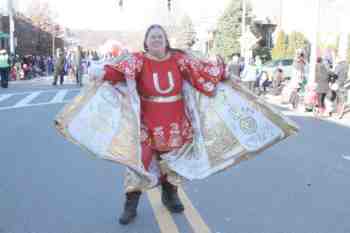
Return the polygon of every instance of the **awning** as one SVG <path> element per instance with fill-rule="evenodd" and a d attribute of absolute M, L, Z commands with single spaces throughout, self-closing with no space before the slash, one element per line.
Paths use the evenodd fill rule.
<path fill-rule="evenodd" d="M 0 39 L 3 38 L 8 38 L 9 36 L 9 34 L 2 32 L 0 32 Z"/>

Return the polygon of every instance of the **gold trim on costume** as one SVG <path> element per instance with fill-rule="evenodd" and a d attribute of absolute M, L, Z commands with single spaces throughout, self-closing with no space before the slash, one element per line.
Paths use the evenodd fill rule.
<path fill-rule="evenodd" d="M 175 102 L 182 99 L 182 95 L 178 95 L 174 96 L 152 96 L 144 97 L 146 96 L 141 96 L 141 99 L 146 101 L 160 103 L 168 103 Z"/>

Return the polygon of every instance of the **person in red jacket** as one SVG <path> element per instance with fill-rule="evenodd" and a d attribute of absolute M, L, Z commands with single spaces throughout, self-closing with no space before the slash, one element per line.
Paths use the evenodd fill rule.
<path fill-rule="evenodd" d="M 114 84 L 131 79 L 136 83 L 136 87 L 140 100 L 141 137 L 142 159 L 143 164 L 146 170 L 152 169 L 152 162 L 156 161 L 160 162 L 160 155 L 182 147 L 186 144 L 192 143 L 193 137 L 193 131 L 192 126 L 185 108 L 185 100 L 182 94 L 182 89 L 185 82 L 189 83 L 198 91 L 208 96 L 214 95 L 216 86 L 225 76 L 225 65 L 220 57 L 216 63 L 212 63 L 196 59 L 182 51 L 171 48 L 166 31 L 159 25 L 151 25 L 146 32 L 144 40 L 144 52 L 133 53 L 127 61 L 121 62 L 111 65 L 105 65 L 103 79 Z M 136 210 L 140 196 L 142 191 L 142 187 L 138 187 L 138 182 L 133 182 L 135 176 L 130 175 L 133 171 L 129 171 L 129 176 L 125 178 L 126 194 L 126 200 L 123 212 L 119 220 L 120 224 L 129 224 L 136 216 Z M 171 212 L 175 213 L 184 212 L 184 207 L 178 196 L 176 183 L 172 181 L 171 174 L 166 174 L 161 168 L 161 175 L 159 181 L 162 188 L 162 202 Z"/>

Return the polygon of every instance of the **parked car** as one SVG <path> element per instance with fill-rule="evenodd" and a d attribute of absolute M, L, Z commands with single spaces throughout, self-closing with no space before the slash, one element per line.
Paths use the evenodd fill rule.
<path fill-rule="evenodd" d="M 292 75 L 292 71 L 293 59 L 280 59 L 276 60 L 273 60 L 268 62 L 264 64 L 262 70 L 267 72 L 269 78 L 270 78 L 271 80 L 274 75 L 274 73 L 277 68 L 281 68 L 283 71 L 283 78 L 286 79 L 290 79 Z"/>

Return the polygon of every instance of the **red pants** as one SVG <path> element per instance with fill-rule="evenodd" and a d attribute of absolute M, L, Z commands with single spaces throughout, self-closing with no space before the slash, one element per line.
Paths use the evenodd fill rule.
<path fill-rule="evenodd" d="M 149 146 L 145 144 L 142 144 L 141 146 L 142 152 L 141 150 L 142 161 L 145 168 L 148 171 L 153 158 L 154 156 L 156 160 L 161 160 L 160 155 L 165 152 L 161 152 L 153 149 Z M 166 181 L 166 175 L 161 173 L 160 182 L 162 182 Z"/>

